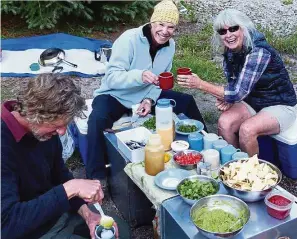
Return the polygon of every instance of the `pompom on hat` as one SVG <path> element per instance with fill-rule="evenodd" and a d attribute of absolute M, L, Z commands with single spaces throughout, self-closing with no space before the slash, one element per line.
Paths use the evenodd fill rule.
<path fill-rule="evenodd" d="M 172 0 L 163 0 L 154 7 L 154 11 L 151 17 L 150 22 L 167 22 L 177 25 L 179 20 L 179 13 L 178 9 Z"/>

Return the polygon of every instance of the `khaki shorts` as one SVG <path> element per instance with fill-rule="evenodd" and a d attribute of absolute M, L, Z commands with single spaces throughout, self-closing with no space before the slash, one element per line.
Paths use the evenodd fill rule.
<path fill-rule="evenodd" d="M 260 112 L 266 112 L 276 119 L 278 122 L 280 126 L 280 132 L 282 132 L 288 129 L 294 123 L 297 118 L 297 105 L 293 106 L 279 105 L 273 105 L 275 106 L 270 106 L 262 109 Z M 246 107 L 252 116 L 256 115 L 257 113 L 250 105 L 243 101 L 240 103 L 243 103 Z"/>

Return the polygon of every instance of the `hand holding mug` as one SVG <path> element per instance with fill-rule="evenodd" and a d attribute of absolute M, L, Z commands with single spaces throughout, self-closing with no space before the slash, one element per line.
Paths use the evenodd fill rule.
<path fill-rule="evenodd" d="M 143 83 L 152 84 L 158 85 L 159 84 L 158 81 L 158 77 L 150 71 L 147 70 L 143 72 L 142 75 L 142 79 Z"/>
<path fill-rule="evenodd" d="M 193 75 L 177 75 L 177 80 L 179 85 L 186 88 L 199 88 L 202 81 L 196 74 L 191 74 Z"/>

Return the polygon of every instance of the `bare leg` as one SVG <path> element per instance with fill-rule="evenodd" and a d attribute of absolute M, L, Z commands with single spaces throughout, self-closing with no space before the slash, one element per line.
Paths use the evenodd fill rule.
<path fill-rule="evenodd" d="M 257 139 L 258 136 L 276 134 L 280 133 L 280 129 L 278 121 L 273 117 L 268 114 L 270 113 L 264 112 L 259 112 L 259 113 L 252 117 L 248 119 L 240 126 L 239 135 L 240 147 L 241 149 L 249 154 L 249 156 L 252 156 L 259 153 L 259 147 Z"/>
<path fill-rule="evenodd" d="M 241 125 L 244 121 L 253 116 L 251 114 L 243 103 L 236 103 L 228 110 L 222 113 L 218 121 L 218 134 L 224 138 L 228 143 L 233 145 L 238 148 L 239 146 L 239 140 L 237 134 L 239 131 Z"/>

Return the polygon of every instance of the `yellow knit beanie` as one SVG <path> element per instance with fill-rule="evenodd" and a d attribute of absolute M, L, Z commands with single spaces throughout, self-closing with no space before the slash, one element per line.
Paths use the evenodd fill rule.
<path fill-rule="evenodd" d="M 151 17 L 150 22 L 152 22 L 150 23 L 159 21 L 162 22 L 167 22 L 172 23 L 175 25 L 177 25 L 179 20 L 179 13 L 178 9 L 174 3 L 173 4 L 172 0 L 163 0 L 154 7 L 154 11 Z"/>

